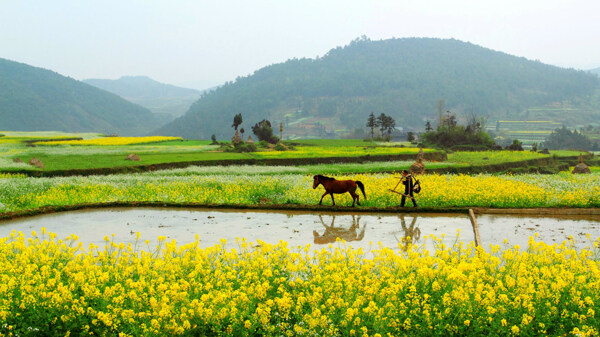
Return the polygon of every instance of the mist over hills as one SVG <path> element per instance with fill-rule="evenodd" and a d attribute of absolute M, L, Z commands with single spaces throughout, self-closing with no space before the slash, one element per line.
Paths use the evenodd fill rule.
<path fill-rule="evenodd" d="M 167 114 L 173 119 L 182 115 L 188 110 L 191 104 L 201 97 L 202 92 L 194 89 L 183 88 L 168 84 L 161 83 L 144 76 L 124 76 L 116 80 L 104 79 L 92 79 L 82 80 L 86 83 L 118 95 L 127 100 L 147 108 L 155 113 L 163 114 Z"/>
<path fill-rule="evenodd" d="M 349 45 L 332 49 L 322 57 L 314 59 L 293 59 L 259 69 L 249 76 L 238 78 L 204 95 L 192 105 L 186 114 L 157 130 L 159 134 L 208 139 L 214 133 L 221 139 L 231 138 L 233 131 L 231 127 L 234 114 L 242 113 L 244 120 L 242 126 L 250 133 L 251 126 L 263 119 L 268 119 L 275 125 L 284 124 L 284 138 L 338 136 L 346 134 L 357 128 L 363 128 L 370 113 L 391 115 L 399 126 L 422 129 L 426 121 L 437 119 L 439 102 L 443 103 L 443 111 L 450 110 L 460 115 L 471 113 L 491 120 L 511 118 L 530 119 L 549 119 L 567 123 L 584 123 L 597 119 L 598 107 L 590 103 L 599 96 L 600 79 L 588 72 L 559 68 L 452 39 L 409 38 L 374 41 L 363 38 L 352 41 Z M 564 108 L 571 113 L 563 113 Z"/>
<path fill-rule="evenodd" d="M 589 71 L 598 75 L 600 75 L 600 67 L 598 68 L 597 68 L 589 70 Z"/>
<path fill-rule="evenodd" d="M 108 134 L 131 135 L 143 135 L 163 124 L 166 120 L 158 118 L 147 109 L 126 100 L 116 95 L 46 69 L 39 68 L 0 58 L 0 130 L 15 131 L 44 131 L 48 130 L 72 132 L 99 132 Z"/>

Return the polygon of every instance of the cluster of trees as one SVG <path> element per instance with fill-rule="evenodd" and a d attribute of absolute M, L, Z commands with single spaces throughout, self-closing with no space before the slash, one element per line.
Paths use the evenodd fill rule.
<path fill-rule="evenodd" d="M 239 128 L 243 122 L 243 118 L 241 113 L 234 115 L 232 127 L 235 131 L 237 136 L 238 131 L 241 134 L 239 140 L 235 135 L 232 141 L 233 148 L 228 149 L 229 151 L 242 152 L 252 152 L 258 149 L 256 145 L 252 143 L 243 142 L 243 135 L 245 132 L 244 128 Z M 252 126 L 252 131 L 255 135 L 259 143 L 279 144 L 279 138 L 273 135 L 273 131 L 272 126 L 269 120 L 264 119 Z M 215 133 L 211 137 L 213 146 L 218 144 Z"/>
<path fill-rule="evenodd" d="M 577 130 L 571 131 L 563 125 L 562 127 L 554 130 L 546 139 L 541 146 L 550 149 L 572 149 L 588 151 L 600 151 L 600 145 L 597 141 L 593 141 L 589 138 Z"/>
<path fill-rule="evenodd" d="M 380 135 L 381 139 L 387 139 L 387 140 L 391 139 L 391 134 L 395 127 L 396 126 L 394 118 L 388 116 L 383 113 L 376 117 L 372 111 L 368 118 L 366 125 L 370 130 L 371 135 L 371 139 L 375 139 L 374 131 L 377 127 L 380 131 Z M 384 132 L 387 133 L 387 136 L 384 136 Z"/>
<path fill-rule="evenodd" d="M 264 119 L 257 123 L 251 128 L 253 132 L 259 141 L 265 141 L 272 144 L 276 144 L 279 142 L 279 138 L 273 135 L 273 131 L 271 123 L 269 120 Z M 243 122 L 243 118 L 241 113 L 234 115 L 233 123 L 232 126 L 237 133 L 239 127 Z M 243 135 L 245 132 L 244 128 L 240 128 L 241 137 L 243 141 Z"/>
<path fill-rule="evenodd" d="M 428 121 L 426 125 L 426 132 L 421 135 L 421 140 L 424 145 L 433 147 L 457 150 L 484 150 L 497 148 L 489 134 L 484 131 L 484 120 L 472 114 L 467 118 L 466 126 L 459 124 L 454 113 L 447 111 L 445 115 L 440 116 L 437 128 L 434 130 Z"/>
<path fill-rule="evenodd" d="M 256 135 L 259 141 L 265 141 L 272 144 L 276 144 L 279 142 L 279 138 L 273 135 L 273 131 L 272 126 L 269 120 L 264 119 L 260 122 L 256 123 L 252 128 L 253 133 Z"/>

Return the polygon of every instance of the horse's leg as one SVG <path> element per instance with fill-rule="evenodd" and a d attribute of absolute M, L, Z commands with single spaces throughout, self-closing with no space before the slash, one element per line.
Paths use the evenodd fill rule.
<path fill-rule="evenodd" d="M 353 203 L 351 207 L 354 207 L 355 205 L 356 200 L 358 196 L 351 190 L 348 191 L 351 196 L 353 200 Z"/>
<path fill-rule="evenodd" d="M 355 201 L 359 206 L 361 205 L 359 201 L 359 196 L 356 192 L 356 187 L 353 187 L 355 188 L 349 190 L 349 192 L 351 195 L 353 199 L 353 202 L 352 207 L 354 207 Z"/>
<path fill-rule="evenodd" d="M 323 204 L 322 203 L 322 199 L 323 201 L 324 196 L 326 196 L 329 192 L 326 191 L 322 196 L 320 200 L 319 205 Z"/>
<path fill-rule="evenodd" d="M 333 205 L 334 206 L 335 206 L 335 202 L 333 192 L 330 193 Z"/>

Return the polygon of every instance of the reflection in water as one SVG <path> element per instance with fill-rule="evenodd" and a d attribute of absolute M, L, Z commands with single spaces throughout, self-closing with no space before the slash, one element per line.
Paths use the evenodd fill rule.
<path fill-rule="evenodd" d="M 410 226 L 407 227 L 404 215 L 399 215 L 401 222 L 402 229 L 403 235 L 399 240 L 394 232 L 394 236 L 399 244 L 402 244 L 402 250 L 407 251 L 410 245 L 414 245 L 420 238 L 421 234 L 421 230 L 416 224 L 418 217 L 414 216 L 411 222 Z"/>
<path fill-rule="evenodd" d="M 179 244 L 192 243 L 198 235 L 200 248 L 211 247 L 224 239 L 233 244 L 236 238 L 245 238 L 250 242 L 263 241 L 276 244 L 280 239 L 288 242 L 290 246 L 303 246 L 309 243 L 332 242 L 338 237 L 347 241 L 349 246 L 366 250 L 373 248 L 371 242 L 380 242 L 383 246 L 401 250 L 411 244 L 425 245 L 429 251 L 436 251 L 432 241 L 423 238 L 434 234 L 447 246 L 451 246 L 458 240 L 467 243 L 473 240 L 470 220 L 463 214 L 405 214 L 405 218 L 398 214 L 356 213 L 353 221 L 352 213 L 336 213 L 337 226 L 331 219 L 334 213 L 320 212 L 322 219 L 311 211 L 279 212 L 201 209 L 123 208 L 89 209 L 0 221 L 0 238 L 8 237 L 14 229 L 28 235 L 34 230 L 39 233 L 43 227 L 63 238 L 75 233 L 86 247 L 91 243 L 101 247 L 105 245 L 104 236 L 114 234 L 113 241 L 134 244 L 136 236 L 131 233 L 141 232 L 141 241 L 148 240 L 154 243 L 158 236 L 166 236 L 168 241 L 175 240 Z M 573 235 L 578 250 L 591 245 L 585 235 L 589 233 L 593 239 L 600 237 L 600 215 L 559 217 L 537 216 L 483 215 L 478 216 L 479 229 L 483 248 L 487 248 L 491 245 L 502 245 L 505 239 L 511 246 L 516 245 L 527 250 L 529 237 L 538 234 L 536 241 L 559 244 Z M 459 230 L 466 234 L 463 238 L 456 235 Z"/>
<path fill-rule="evenodd" d="M 360 230 L 360 216 L 356 217 L 352 214 L 352 223 L 351 227 L 347 229 L 342 227 L 334 227 L 335 215 L 332 215 L 331 225 L 326 225 L 321 215 L 319 216 L 321 223 L 325 228 L 325 232 L 321 235 L 315 230 L 313 230 L 314 244 L 321 244 L 334 243 L 338 237 L 339 238 L 348 242 L 351 241 L 359 241 L 363 239 L 365 234 L 366 224 Z M 358 228 L 360 231 L 356 232 Z"/>

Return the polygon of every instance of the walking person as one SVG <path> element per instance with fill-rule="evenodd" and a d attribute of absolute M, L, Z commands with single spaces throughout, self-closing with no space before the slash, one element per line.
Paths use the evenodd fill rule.
<path fill-rule="evenodd" d="M 409 174 L 408 170 L 403 170 L 402 173 L 402 182 L 405 186 L 405 191 L 401 199 L 401 207 L 404 207 L 407 196 L 411 198 L 413 205 L 413 207 L 417 207 L 417 203 L 415 198 L 414 197 L 414 185 L 413 178 L 411 174 Z"/>

